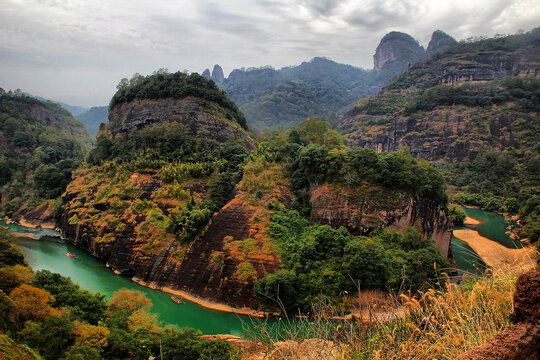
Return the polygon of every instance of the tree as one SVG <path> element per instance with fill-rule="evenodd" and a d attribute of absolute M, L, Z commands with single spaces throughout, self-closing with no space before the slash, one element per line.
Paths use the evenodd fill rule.
<path fill-rule="evenodd" d="M 55 312 L 51 305 L 56 299 L 46 291 L 26 284 L 22 284 L 13 290 L 9 295 L 13 302 L 13 311 L 11 315 L 13 320 L 18 324 L 20 324 L 26 320 L 43 320 Z"/>
<path fill-rule="evenodd" d="M 142 293 L 138 291 L 129 290 L 125 289 L 117 290 L 113 295 L 113 299 L 112 297 L 107 304 L 109 313 L 113 313 L 119 311 L 126 310 L 131 313 L 132 313 L 140 309 L 147 310 L 152 307 L 152 302 Z"/>
<path fill-rule="evenodd" d="M 0 290 L 4 291 L 4 293 L 9 293 L 15 288 L 22 284 L 31 284 L 34 275 L 31 269 L 28 267 L 20 265 L 14 265 L 16 266 L 0 268 Z"/>
<path fill-rule="evenodd" d="M 85 346 L 96 349 L 101 350 L 108 346 L 107 339 L 110 335 L 110 331 L 105 327 L 101 326 L 97 326 L 91 325 L 77 321 L 74 322 L 75 345 Z"/>

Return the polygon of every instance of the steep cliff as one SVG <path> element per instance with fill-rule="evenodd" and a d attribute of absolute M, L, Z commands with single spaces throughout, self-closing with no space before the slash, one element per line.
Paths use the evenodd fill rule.
<path fill-rule="evenodd" d="M 254 306 L 253 282 L 269 273 L 275 272 L 279 267 L 280 261 L 266 232 L 269 214 L 267 202 L 278 201 L 289 204 L 293 201 L 289 183 L 283 177 L 274 189 L 264 192 L 260 199 L 240 189 L 247 189 L 243 182 L 239 184 L 232 200 L 212 216 L 209 223 L 193 242 L 181 243 L 167 224 L 179 208 L 186 208 L 190 200 L 197 205 L 210 199 L 208 180 L 186 181 L 176 192 L 180 197 L 170 197 L 172 186 L 163 182 L 158 174 L 126 173 L 122 176 L 109 177 L 102 167 L 78 171 L 65 194 L 61 224 L 63 235 L 107 264 L 112 270 L 151 287 L 185 291 L 207 300 L 227 304 L 237 308 Z M 278 167 L 272 171 L 282 172 Z M 111 191 L 114 195 L 108 198 Z"/>
<path fill-rule="evenodd" d="M 216 64 L 213 69 L 212 72 L 211 79 L 216 82 L 219 83 L 223 83 L 224 79 L 224 74 L 222 69 L 220 65 Z"/>
<path fill-rule="evenodd" d="M 330 225 L 336 228 L 344 225 L 352 234 L 365 235 L 376 229 L 390 228 L 405 233 L 407 228 L 411 226 L 418 227 L 418 230 L 428 238 L 432 238 L 435 243 L 445 257 L 450 257 L 450 240 L 452 235 L 453 225 L 447 209 L 436 202 L 426 198 L 415 197 L 405 192 L 393 191 L 377 186 L 352 187 L 335 184 L 322 184 L 312 188 L 310 193 L 311 211 L 312 220 L 317 223 Z"/>
<path fill-rule="evenodd" d="M 253 149 L 254 143 L 243 128 L 226 117 L 226 113 L 219 105 L 193 97 L 187 97 L 182 99 L 168 99 L 146 100 L 120 104 L 111 109 L 109 113 L 109 122 L 106 127 L 114 134 L 123 133 L 135 128 L 141 128 L 156 124 L 170 122 L 178 122 L 186 126 L 193 135 L 200 133 L 220 142 L 224 142 L 230 139 L 242 138 L 248 148 Z"/>
<path fill-rule="evenodd" d="M 387 72 L 399 73 L 408 67 L 408 65 L 416 62 L 425 57 L 426 54 L 424 49 L 414 38 L 407 34 L 399 32 L 393 31 L 384 36 L 381 40 L 377 48 L 373 57 L 374 61 L 374 70 L 379 71 L 383 70 Z"/>

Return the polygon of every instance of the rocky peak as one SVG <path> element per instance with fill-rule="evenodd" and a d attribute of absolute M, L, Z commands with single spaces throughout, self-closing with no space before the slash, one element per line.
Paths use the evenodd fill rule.
<path fill-rule="evenodd" d="M 428 45 L 427 50 L 427 55 L 430 56 L 436 53 L 445 49 L 452 44 L 458 42 L 454 38 L 444 32 L 440 30 L 433 31 L 432 37 Z"/>
<path fill-rule="evenodd" d="M 201 76 L 207 79 L 210 79 L 211 77 L 210 71 L 207 67 L 202 73 Z"/>
<path fill-rule="evenodd" d="M 213 69 L 211 77 L 212 80 L 218 83 L 223 83 L 224 79 L 224 74 L 222 68 L 217 64 L 216 64 Z"/>
<path fill-rule="evenodd" d="M 378 71 L 382 69 L 390 67 L 397 72 L 400 72 L 407 68 L 408 65 L 417 61 L 425 57 L 426 53 L 423 47 L 412 36 L 400 32 L 392 31 L 384 36 L 378 46 L 374 58 L 374 69 Z"/>

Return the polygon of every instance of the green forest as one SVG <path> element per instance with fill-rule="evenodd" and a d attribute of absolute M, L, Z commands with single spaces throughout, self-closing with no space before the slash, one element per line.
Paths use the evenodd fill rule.
<path fill-rule="evenodd" d="M 0 100 L 0 132 L 2 136 L 0 140 L 0 166 L 3 170 L 0 174 L 0 192 L 3 198 L 0 207 L 0 216 L 10 216 L 24 206 L 29 210 L 34 208 L 43 201 L 58 198 L 63 192 L 71 179 L 71 173 L 83 161 L 93 142 L 83 124 L 71 116 L 69 112 L 57 104 L 50 102 L 45 102 L 21 95 L 1 95 Z M 42 116 L 36 118 L 35 111 Z"/>
<path fill-rule="evenodd" d="M 156 358 L 160 354 L 166 359 L 208 359 L 223 360 L 230 359 L 232 354 L 231 346 L 223 340 L 210 341 L 201 339 L 201 332 L 188 328 L 179 329 L 172 326 L 163 326 L 154 314 L 150 312 L 152 305 L 151 301 L 138 291 L 118 290 L 107 302 L 103 293 L 95 293 L 82 289 L 69 278 L 44 270 L 34 272 L 26 263 L 20 251 L 14 243 L 16 239 L 5 230 L 0 230 L 0 350 L 8 359 L 87 360 L 109 359 L 113 360 L 128 359 L 148 360 L 152 355 Z"/>

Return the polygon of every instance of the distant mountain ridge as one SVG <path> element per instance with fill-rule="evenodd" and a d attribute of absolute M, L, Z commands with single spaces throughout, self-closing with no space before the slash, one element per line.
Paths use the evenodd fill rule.
<path fill-rule="evenodd" d="M 251 125 L 260 130 L 269 127 L 283 127 L 294 126 L 307 117 L 341 115 L 350 109 L 359 99 L 374 95 L 393 77 L 399 74 L 411 64 L 427 56 L 426 50 L 410 35 L 392 31 L 382 39 L 374 56 L 374 70 L 369 70 L 336 62 L 324 57 L 316 57 L 299 65 L 275 69 L 269 66 L 245 69 L 234 69 L 225 79 L 220 65 L 215 65 L 211 75 L 209 68 L 203 71 L 202 76 L 213 80 L 223 88 L 243 112 Z M 432 54 L 455 42 L 453 38 L 437 29 L 428 47 Z"/>

